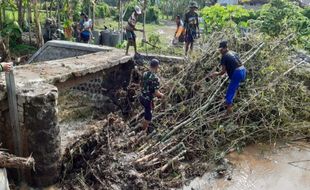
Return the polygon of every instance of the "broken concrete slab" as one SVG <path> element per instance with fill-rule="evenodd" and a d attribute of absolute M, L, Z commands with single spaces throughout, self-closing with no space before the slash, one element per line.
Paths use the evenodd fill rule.
<path fill-rule="evenodd" d="M 105 46 L 101 46 L 89 44 L 73 42 L 58 40 L 54 40 L 48 42 L 37 52 L 29 59 L 28 63 L 32 63 L 45 61 L 54 60 L 72 57 L 84 55 L 92 53 L 101 52 L 106 52 L 111 51 L 114 49 L 113 48 Z"/>

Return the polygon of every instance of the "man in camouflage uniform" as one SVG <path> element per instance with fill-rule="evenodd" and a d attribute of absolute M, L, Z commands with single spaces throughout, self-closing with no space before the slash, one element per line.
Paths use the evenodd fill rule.
<path fill-rule="evenodd" d="M 156 59 L 152 59 L 150 63 L 150 70 L 144 73 L 143 76 L 143 86 L 142 93 L 139 98 L 140 103 L 141 103 L 144 108 L 144 116 L 143 129 L 148 132 L 148 128 L 150 123 L 152 119 L 152 115 L 153 101 L 154 97 L 160 98 L 164 98 L 164 94 L 163 94 L 159 91 L 160 83 L 159 79 L 156 74 L 158 71 L 159 65 L 159 61 Z"/>

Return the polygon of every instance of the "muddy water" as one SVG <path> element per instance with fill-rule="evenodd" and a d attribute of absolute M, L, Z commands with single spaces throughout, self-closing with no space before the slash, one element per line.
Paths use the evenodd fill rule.
<path fill-rule="evenodd" d="M 232 178 L 230 179 L 226 176 L 221 179 L 216 179 L 216 173 L 206 173 L 203 177 L 194 179 L 188 186 L 183 187 L 184 190 L 310 190 L 310 143 L 300 142 L 288 144 L 272 146 L 260 145 L 255 145 L 247 147 L 241 154 L 234 152 L 227 157 L 233 165 L 233 169 L 227 173 Z"/>

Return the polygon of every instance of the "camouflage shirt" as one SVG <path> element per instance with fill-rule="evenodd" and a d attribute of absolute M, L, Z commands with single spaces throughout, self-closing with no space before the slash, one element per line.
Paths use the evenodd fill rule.
<path fill-rule="evenodd" d="M 156 74 L 149 71 L 143 74 L 143 80 L 142 78 L 143 84 L 142 95 L 146 98 L 151 101 L 153 100 L 155 91 L 159 89 L 160 83 L 159 79 Z"/>

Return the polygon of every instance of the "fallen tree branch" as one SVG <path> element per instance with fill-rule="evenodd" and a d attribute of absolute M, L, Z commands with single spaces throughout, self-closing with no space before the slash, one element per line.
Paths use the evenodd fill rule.
<path fill-rule="evenodd" d="M 31 156 L 27 158 L 17 157 L 11 154 L 4 152 L 0 151 L 0 168 L 34 168 L 35 163 L 34 158 L 31 157 Z"/>

